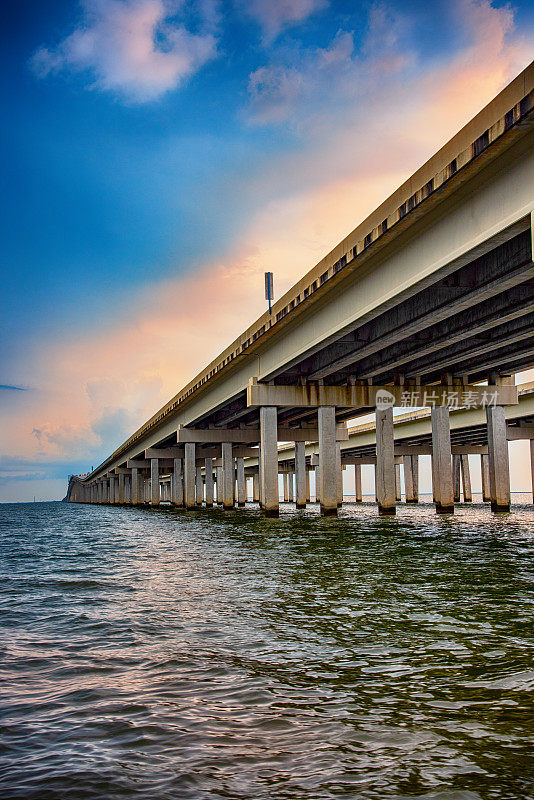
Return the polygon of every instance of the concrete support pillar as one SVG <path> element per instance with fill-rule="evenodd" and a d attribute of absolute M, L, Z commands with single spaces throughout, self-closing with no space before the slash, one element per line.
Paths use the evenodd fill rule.
<path fill-rule="evenodd" d="M 401 489 L 401 467 L 400 463 L 395 463 L 395 479 L 396 501 L 400 502 L 402 498 Z"/>
<path fill-rule="evenodd" d="M 139 505 L 139 477 L 138 468 L 132 468 L 131 477 L 131 505 Z"/>
<path fill-rule="evenodd" d="M 212 507 L 214 502 L 214 490 L 213 467 L 213 459 L 209 457 L 205 459 L 205 501 L 206 507 Z"/>
<path fill-rule="evenodd" d="M 261 406 L 260 411 L 260 435 L 261 439 L 260 452 L 260 495 L 262 508 L 267 516 L 278 516 L 279 512 L 278 464 L 277 421 L 277 408 L 273 406 Z"/>
<path fill-rule="evenodd" d="M 464 502 L 472 502 L 472 494 L 470 474 L 469 459 L 467 454 L 461 454 L 461 461 L 462 485 Z"/>
<path fill-rule="evenodd" d="M 237 457 L 236 462 L 237 484 L 237 503 L 240 508 L 246 505 L 246 483 L 245 476 L 244 457 Z"/>
<path fill-rule="evenodd" d="M 118 495 L 117 500 L 119 504 L 125 504 L 125 475 L 122 473 L 118 475 L 117 487 L 117 491 Z"/>
<path fill-rule="evenodd" d="M 310 503 L 311 499 L 310 484 L 310 470 L 306 468 L 305 469 L 305 484 L 306 488 L 305 491 L 306 503 Z"/>
<path fill-rule="evenodd" d="M 109 481 L 109 503 L 111 504 L 115 504 L 116 500 L 115 499 L 115 476 L 110 476 Z"/>
<path fill-rule="evenodd" d="M 305 508 L 307 500 L 307 476 L 305 450 L 305 442 L 295 442 L 295 472 L 296 494 L 296 508 Z"/>
<path fill-rule="evenodd" d="M 460 455 L 456 454 L 452 456 L 453 485 L 453 490 L 454 502 L 460 502 L 461 482 L 461 466 Z"/>
<path fill-rule="evenodd" d="M 216 477 L 217 499 L 217 504 L 222 506 L 223 500 L 223 471 L 221 466 L 216 466 Z"/>
<path fill-rule="evenodd" d="M 195 497 L 197 506 L 201 506 L 203 504 L 204 496 L 204 489 L 202 471 L 202 466 L 196 466 L 195 473 Z"/>
<path fill-rule="evenodd" d="M 404 474 L 406 503 L 411 504 L 418 503 L 418 455 L 408 455 L 403 457 Z"/>
<path fill-rule="evenodd" d="M 194 443 L 185 443 L 184 448 L 184 501 L 186 509 L 191 509 L 195 508 L 196 502 L 195 481 L 196 473 L 195 457 L 196 459 L 196 447 Z"/>
<path fill-rule="evenodd" d="M 362 502 L 363 497 L 362 494 L 362 479 L 361 464 L 354 465 L 355 477 L 355 501 L 358 503 Z"/>
<path fill-rule="evenodd" d="M 233 509 L 235 501 L 235 471 L 234 460 L 232 451 L 233 447 L 231 442 L 225 442 L 221 444 L 222 455 L 223 489 L 222 497 L 223 501 L 223 508 L 226 510 Z"/>
<path fill-rule="evenodd" d="M 531 476 L 531 483 L 533 498 L 534 503 L 534 439 L 531 439 L 529 445 L 530 443 L 530 454 Z"/>
<path fill-rule="evenodd" d="M 432 465 L 433 491 L 437 513 L 454 513 L 454 501 L 452 467 L 449 410 L 446 406 L 436 406 L 431 409 L 432 437 Z"/>
<path fill-rule="evenodd" d="M 320 504 L 320 467 L 318 464 L 315 468 L 315 502 Z"/>
<path fill-rule="evenodd" d="M 131 473 L 129 476 L 125 476 L 125 503 L 130 505 L 131 501 Z"/>
<path fill-rule="evenodd" d="M 340 442 L 336 441 L 336 461 L 337 483 L 337 495 L 338 507 L 342 506 L 343 500 L 343 474 L 341 456 L 341 447 Z"/>
<path fill-rule="evenodd" d="M 289 499 L 288 482 L 288 474 L 284 472 L 282 475 L 283 498 L 284 503 L 287 503 Z"/>
<path fill-rule="evenodd" d="M 505 408 L 501 406 L 487 406 L 486 410 L 488 437 L 489 482 L 490 486 L 491 508 L 493 512 L 505 512 L 510 510 L 510 489 L 508 444 L 506 430 Z"/>
<path fill-rule="evenodd" d="M 255 502 L 259 502 L 259 472 L 254 472 L 253 475 L 253 501 Z"/>
<path fill-rule="evenodd" d="M 320 484 L 319 492 L 320 496 L 320 507 L 322 515 L 337 515 L 339 489 L 338 488 L 339 474 L 336 450 L 336 431 L 335 406 L 319 406 L 318 411 L 318 427 L 319 439 L 318 446 L 319 452 L 320 474 L 319 478 Z"/>
<path fill-rule="evenodd" d="M 294 501 L 294 478 L 293 473 L 289 472 L 288 474 L 287 472 L 288 484 L 288 499 L 289 503 L 293 503 Z"/>
<path fill-rule="evenodd" d="M 393 408 L 376 409 L 376 463 L 375 474 L 376 496 L 380 515 L 392 515 L 396 513 L 395 469 L 394 450 Z"/>
<path fill-rule="evenodd" d="M 489 458 L 487 454 L 482 454 L 480 458 L 481 458 L 481 472 L 482 492 L 482 496 L 483 502 L 490 502 L 491 498 L 490 491 L 489 464 Z"/>
<path fill-rule="evenodd" d="M 151 505 L 157 506 L 160 502 L 159 468 L 159 458 L 153 458 L 152 457 L 150 467 L 151 492 L 150 499 Z"/>
<path fill-rule="evenodd" d="M 183 480 L 183 467 L 181 458 L 175 458 L 173 461 L 173 480 L 171 486 L 172 487 L 171 494 L 171 501 L 175 506 L 183 507 L 184 503 Z"/>

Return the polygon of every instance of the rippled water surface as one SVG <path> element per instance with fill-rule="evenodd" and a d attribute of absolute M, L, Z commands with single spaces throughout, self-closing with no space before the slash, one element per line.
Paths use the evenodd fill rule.
<path fill-rule="evenodd" d="M 48 800 L 55 798 L 239 799 L 414 798 L 457 800 L 534 798 L 533 704 L 534 532 L 531 506 L 516 506 L 511 514 L 495 518 L 482 504 L 459 508 L 453 518 L 437 518 L 429 507 L 400 508 L 397 518 L 379 519 L 373 505 L 346 506 L 340 519 L 320 519 L 315 510 L 301 515 L 286 509 L 279 520 L 266 520 L 252 509 L 240 512 L 121 509 L 52 503 L 0 506 L 2 560 L 0 590 L 1 679 L 3 690 L 0 730 L 0 797 Z"/>

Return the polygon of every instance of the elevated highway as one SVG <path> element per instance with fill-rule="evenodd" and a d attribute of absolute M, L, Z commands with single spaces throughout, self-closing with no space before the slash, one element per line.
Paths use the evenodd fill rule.
<path fill-rule="evenodd" d="M 258 447 L 260 504 L 267 514 L 278 513 L 278 442 L 297 440 L 298 498 L 303 496 L 303 458 L 306 442 L 317 440 L 320 469 L 320 497 L 323 514 L 337 512 L 342 431 L 336 424 L 376 411 L 377 500 L 381 513 L 395 513 L 395 461 L 392 405 L 431 406 L 433 469 L 437 511 L 452 512 L 454 488 L 449 414 L 452 394 L 482 409 L 487 432 L 490 492 L 493 510 L 507 510 L 510 502 L 505 410 L 518 402 L 512 375 L 533 365 L 534 280 L 533 249 L 534 174 L 534 68 L 532 64 L 357 227 L 236 340 L 88 476 L 79 482 L 76 494 L 91 502 L 124 502 L 128 492 L 133 504 L 143 501 L 141 485 L 150 471 L 150 503 L 160 502 L 160 474 L 173 472 L 172 501 L 193 508 L 197 503 L 203 472 L 207 477 L 203 502 L 212 503 L 214 475 L 225 508 L 234 507 L 237 466 L 239 503 L 242 498 L 244 459 Z"/>

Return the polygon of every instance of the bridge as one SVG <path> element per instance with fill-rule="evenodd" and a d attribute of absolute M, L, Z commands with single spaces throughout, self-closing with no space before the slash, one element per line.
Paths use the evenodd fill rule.
<path fill-rule="evenodd" d="M 305 505 L 310 443 L 314 443 L 321 513 L 337 514 L 343 460 L 374 459 L 377 503 L 380 514 L 395 514 L 398 491 L 399 458 L 414 459 L 424 450 L 431 453 L 434 503 L 439 513 L 453 512 L 461 453 L 450 422 L 458 414 L 477 413 L 477 424 L 472 426 L 473 440 L 462 444 L 485 448 L 487 491 L 494 512 L 510 509 L 508 445 L 510 410 L 521 404 L 513 375 L 533 366 L 534 279 L 533 250 L 534 177 L 534 67 L 533 63 L 416 172 L 237 339 L 89 475 L 70 479 L 68 499 L 79 502 L 145 503 L 147 484 L 151 506 L 166 500 L 190 508 L 213 505 L 215 486 L 218 499 L 226 509 L 245 502 L 246 472 L 257 462 L 257 501 L 268 516 L 279 512 L 279 465 L 284 459 L 278 443 L 292 442 L 297 505 Z M 418 450 L 402 454 L 395 439 L 394 409 L 427 408 L 421 440 L 409 444 Z M 373 441 L 350 450 L 346 422 L 371 413 L 375 414 Z M 529 432 L 529 417 L 521 425 Z"/>

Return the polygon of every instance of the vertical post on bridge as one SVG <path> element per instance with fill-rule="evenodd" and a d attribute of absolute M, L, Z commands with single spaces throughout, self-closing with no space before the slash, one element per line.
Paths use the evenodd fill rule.
<path fill-rule="evenodd" d="M 335 406 L 318 406 L 318 428 L 319 440 L 318 444 L 320 469 L 319 482 L 320 510 L 322 515 L 337 515 L 338 501 L 338 475 L 336 451 L 336 431 Z"/>
<path fill-rule="evenodd" d="M 198 465 L 195 470 L 195 497 L 197 506 L 202 506 L 203 502 L 204 489 L 202 471 L 202 466 Z"/>
<path fill-rule="evenodd" d="M 239 456 L 236 460 L 237 494 L 237 503 L 239 507 L 244 507 L 246 503 L 246 486 L 245 475 L 244 458 Z"/>
<path fill-rule="evenodd" d="M 433 492 L 437 513 L 454 513 L 454 501 L 453 484 L 449 410 L 447 406 L 432 406 L 431 413 L 432 435 L 432 466 Z"/>
<path fill-rule="evenodd" d="M 232 442 L 225 442 L 221 444 L 222 462 L 222 499 L 223 509 L 229 510 L 234 508 L 235 498 L 235 473 L 234 460 L 232 452 L 233 447 Z"/>
<path fill-rule="evenodd" d="M 118 504 L 124 504 L 125 500 L 125 476 L 123 472 L 118 475 Z"/>
<path fill-rule="evenodd" d="M 401 467 L 400 463 L 395 463 L 395 480 L 396 502 L 400 502 L 402 498 L 401 489 Z"/>
<path fill-rule="evenodd" d="M 279 516 L 279 508 L 278 469 L 277 416 L 277 406 L 261 406 L 260 411 L 260 499 L 262 508 L 267 516 Z"/>
<path fill-rule="evenodd" d="M 213 467 L 213 460 L 210 456 L 205 459 L 205 501 L 206 507 L 212 507 L 214 502 L 214 490 Z"/>
<path fill-rule="evenodd" d="M 293 473 L 288 471 L 287 476 L 288 498 L 288 502 L 293 503 L 294 499 L 294 486 Z"/>
<path fill-rule="evenodd" d="M 259 468 L 258 471 L 254 472 L 253 475 L 253 501 L 255 502 L 259 502 Z"/>
<path fill-rule="evenodd" d="M 307 494 L 307 475 L 305 449 L 305 442 L 295 442 L 295 469 L 296 509 L 306 508 Z"/>
<path fill-rule="evenodd" d="M 359 503 L 362 502 L 363 497 L 362 494 L 362 477 L 361 464 L 354 464 L 355 478 L 355 502 Z"/>
<path fill-rule="evenodd" d="M 184 503 L 183 477 L 182 460 L 181 458 L 175 458 L 173 461 L 173 480 L 171 485 L 172 489 L 171 498 L 172 505 L 183 507 Z"/>
<path fill-rule="evenodd" d="M 462 454 L 461 457 L 462 486 L 464 502 L 472 502 L 472 494 L 469 462 L 469 458 L 467 454 Z"/>
<path fill-rule="evenodd" d="M 151 492 L 150 499 L 151 505 L 157 506 L 160 502 L 159 468 L 159 458 L 151 458 L 150 469 Z"/>
<path fill-rule="evenodd" d="M 311 502 L 310 481 L 310 470 L 309 470 L 306 465 L 305 473 L 306 489 L 306 503 L 310 503 Z"/>
<path fill-rule="evenodd" d="M 406 504 L 414 504 L 418 503 L 418 455 L 404 455 L 403 459 L 405 490 Z"/>
<path fill-rule="evenodd" d="M 340 442 L 336 441 L 335 444 L 336 461 L 337 481 L 337 501 L 338 507 L 341 507 L 343 503 L 343 473 L 341 457 L 341 446 Z"/>
<path fill-rule="evenodd" d="M 131 505 L 139 505 L 139 473 L 138 468 L 133 467 L 131 474 Z"/>
<path fill-rule="evenodd" d="M 395 475 L 393 413 L 393 407 L 376 409 L 376 466 L 375 470 L 376 492 L 379 514 L 384 515 L 394 515 L 396 511 L 396 498 Z"/>
<path fill-rule="evenodd" d="M 460 455 L 454 454 L 452 457 L 453 483 L 453 490 L 454 502 L 460 502 L 461 480 L 461 464 Z"/>
<path fill-rule="evenodd" d="M 490 491 L 489 464 L 489 458 L 487 454 L 481 454 L 481 472 L 482 494 L 482 498 L 483 502 L 490 502 L 491 498 Z"/>
<path fill-rule="evenodd" d="M 486 410 L 488 434 L 488 457 L 491 510 L 495 512 L 506 512 L 510 510 L 510 488 L 508 443 L 506 433 L 505 407 L 501 406 L 487 406 Z"/>
<path fill-rule="evenodd" d="M 196 452 L 195 443 L 186 442 L 184 446 L 184 500 L 186 509 L 194 509 L 196 504 L 195 489 L 196 465 L 195 466 Z"/>

